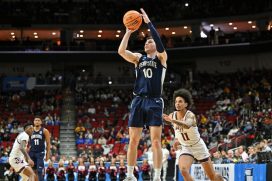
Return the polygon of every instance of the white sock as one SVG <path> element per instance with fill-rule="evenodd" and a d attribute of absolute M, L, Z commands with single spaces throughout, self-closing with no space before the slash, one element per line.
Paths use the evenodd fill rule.
<path fill-rule="evenodd" d="M 161 174 L 161 169 L 153 169 L 155 170 L 155 174 L 154 172 L 155 176 L 153 177 L 157 178 L 160 178 Z"/>
<path fill-rule="evenodd" d="M 127 166 L 127 176 L 129 177 L 133 177 L 134 166 Z"/>

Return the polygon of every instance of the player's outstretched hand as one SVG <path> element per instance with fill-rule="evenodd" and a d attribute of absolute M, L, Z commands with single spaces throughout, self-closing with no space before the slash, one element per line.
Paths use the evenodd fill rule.
<path fill-rule="evenodd" d="M 150 20 L 148 16 L 144 10 L 143 8 L 139 9 L 141 10 L 143 19 L 146 24 L 150 22 Z"/>
<path fill-rule="evenodd" d="M 163 115 L 163 119 L 168 122 L 171 123 L 172 123 L 172 121 L 171 117 L 168 116 L 170 115 L 164 114 Z"/>
<path fill-rule="evenodd" d="M 28 163 L 32 168 L 34 165 L 34 164 L 33 160 L 29 159 L 28 162 Z"/>

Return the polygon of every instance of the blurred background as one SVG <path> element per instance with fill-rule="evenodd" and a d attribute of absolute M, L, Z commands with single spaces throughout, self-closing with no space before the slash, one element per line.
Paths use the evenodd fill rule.
<path fill-rule="evenodd" d="M 118 0 L 0 0 L 0 120 L 0 179 L 18 179 L 6 162 L 17 134 L 22 131 L 24 123 L 32 122 L 35 114 L 42 114 L 44 126 L 51 132 L 52 152 L 51 163 L 46 163 L 46 167 L 52 163 L 54 171 L 50 172 L 45 169 L 45 180 L 61 180 L 66 179 L 89 180 L 91 176 L 90 166 L 93 161 L 98 168 L 95 179 L 110 180 L 123 180 L 119 162 L 126 162 L 126 153 L 129 140 L 127 123 L 129 114 L 133 86 L 135 78 L 133 65 L 126 62 L 116 52 L 126 29 L 122 23 L 123 15 L 129 10 L 138 10 L 143 7 L 160 34 L 168 55 L 168 65 L 163 94 L 166 114 L 174 110 L 172 99 L 173 91 L 179 88 L 187 88 L 192 92 L 194 100 L 192 111 L 196 113 L 200 134 L 210 150 L 211 157 L 216 166 L 216 170 L 222 174 L 226 180 L 269 180 L 272 175 L 271 155 L 272 121 L 271 101 L 272 65 L 272 0 L 255 1 L 225 0 Z M 138 150 L 138 168 L 134 173 L 142 180 L 152 178 L 152 169 L 148 170 L 143 162 L 151 163 L 150 150 L 149 130 L 145 129 Z M 170 126 L 164 124 L 162 142 L 170 152 L 168 160 L 167 180 L 182 180 L 178 171 L 174 173 L 176 153 L 172 148 L 174 133 Z M 139 30 L 133 33 L 128 48 L 134 52 L 143 52 L 144 42 L 150 31 L 144 22 Z M 197 180 L 206 180 L 197 162 L 193 167 L 192 176 Z M 57 171 L 63 164 L 66 171 L 64 175 Z M 106 169 L 100 172 L 98 167 L 103 161 Z M 85 170 L 78 169 L 78 165 L 84 165 Z M 68 167 L 72 164 L 76 166 L 74 170 Z M 247 160 L 240 155 L 247 153 Z M 110 165 L 115 165 L 117 169 L 111 169 Z"/>

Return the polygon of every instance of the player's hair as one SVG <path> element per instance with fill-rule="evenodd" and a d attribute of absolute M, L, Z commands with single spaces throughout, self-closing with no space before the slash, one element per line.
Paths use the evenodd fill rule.
<path fill-rule="evenodd" d="M 43 120 L 42 116 L 38 115 L 36 115 L 35 114 L 34 119 L 37 118 L 38 118 L 42 121 Z"/>
<path fill-rule="evenodd" d="M 152 36 L 147 36 L 146 39 L 146 41 L 150 39 L 154 39 L 153 38 Z"/>
<path fill-rule="evenodd" d="M 191 93 L 186 89 L 179 89 L 175 91 L 173 95 L 173 101 L 174 103 L 177 97 L 182 97 L 187 104 L 188 105 L 187 108 L 190 108 L 193 104 L 193 99 Z"/>
<path fill-rule="evenodd" d="M 29 126 L 33 126 L 33 124 L 31 123 L 26 123 L 24 126 L 24 130 L 28 129 Z"/>

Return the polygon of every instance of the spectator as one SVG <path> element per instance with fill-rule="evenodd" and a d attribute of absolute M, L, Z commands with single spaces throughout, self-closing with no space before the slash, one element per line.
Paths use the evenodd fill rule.
<path fill-rule="evenodd" d="M 58 165 L 57 178 L 58 181 L 65 181 L 65 176 L 66 170 L 65 169 L 63 160 L 60 160 Z"/>
<path fill-rule="evenodd" d="M 267 141 L 268 140 L 265 139 L 261 140 L 259 145 L 260 145 L 261 152 L 271 152 L 271 148 L 267 145 Z"/>
<path fill-rule="evenodd" d="M 117 179 L 117 172 L 118 172 L 115 162 L 115 158 L 112 158 L 111 161 L 111 163 L 108 169 L 108 174 L 110 175 L 110 179 L 113 181 L 116 181 Z"/>
<path fill-rule="evenodd" d="M 217 151 L 213 153 L 213 159 L 212 160 L 214 164 L 220 164 L 224 161 L 223 160 L 221 156 L 221 153 L 218 151 Z"/>
<path fill-rule="evenodd" d="M 105 168 L 103 159 L 100 159 L 98 170 L 98 181 L 105 181 L 106 179 L 106 168 Z"/>
<path fill-rule="evenodd" d="M 106 145 L 107 141 L 104 136 L 101 136 L 98 140 L 98 144 L 102 145 Z"/>
<path fill-rule="evenodd" d="M 224 159 L 223 159 L 222 163 L 226 164 L 227 163 L 234 163 L 235 162 L 234 158 L 234 154 L 233 150 L 228 150 L 227 153 L 227 157 Z"/>
<path fill-rule="evenodd" d="M 53 162 L 51 161 L 48 162 L 48 167 L 46 169 L 46 175 L 47 181 L 54 181 L 55 179 L 55 168 L 53 166 Z"/>
<path fill-rule="evenodd" d="M 141 167 L 142 173 L 142 179 L 145 180 L 150 180 L 150 174 L 151 168 L 147 160 L 145 160 L 147 159 L 143 160 L 143 163 Z"/>
<path fill-rule="evenodd" d="M 243 159 L 240 153 L 239 148 L 235 150 L 234 155 L 234 160 L 233 158 L 234 163 L 242 163 L 243 161 Z"/>
<path fill-rule="evenodd" d="M 89 169 L 89 181 L 96 181 L 97 167 L 95 163 L 95 161 L 93 157 L 90 158 L 90 163 L 89 167 L 88 171 Z"/>
<path fill-rule="evenodd" d="M 85 165 L 84 162 L 83 158 L 79 158 L 79 163 L 77 168 L 78 174 L 78 180 L 81 181 L 85 181 L 86 175 L 87 177 L 88 170 L 87 170 Z"/>
<path fill-rule="evenodd" d="M 73 160 L 69 160 L 69 162 L 66 168 L 66 170 L 68 181 L 74 181 L 74 173 L 76 170 L 76 169 L 74 165 Z"/>
<path fill-rule="evenodd" d="M 83 126 L 81 122 L 78 122 L 76 129 L 75 127 L 75 132 L 78 136 L 82 133 L 83 134 L 85 134 L 86 130 L 84 126 Z"/>
<path fill-rule="evenodd" d="M 241 147 L 240 145 L 238 149 L 239 155 L 240 157 L 241 155 L 243 162 L 248 162 L 248 157 L 249 159 L 248 155 L 245 150 L 245 146 L 241 145 Z"/>
<path fill-rule="evenodd" d="M 240 129 L 236 127 L 238 126 L 235 126 L 229 131 L 228 136 L 235 136 L 236 134 L 239 130 Z"/>
<path fill-rule="evenodd" d="M 213 148 L 218 146 L 218 142 L 216 137 L 212 137 L 212 140 L 209 145 L 209 149 Z"/>
<path fill-rule="evenodd" d="M 118 170 L 119 174 L 119 178 L 120 180 L 124 180 L 126 176 L 126 167 L 124 161 L 124 159 L 120 159 L 120 164 L 118 169 L 119 171 Z"/>
<path fill-rule="evenodd" d="M 251 146 L 249 147 L 248 148 L 248 152 L 249 158 L 248 159 L 249 163 L 254 163 L 254 165 L 257 161 L 257 156 L 255 147 Z"/>

